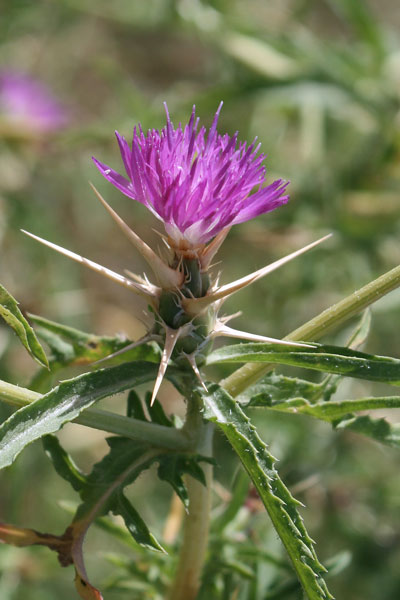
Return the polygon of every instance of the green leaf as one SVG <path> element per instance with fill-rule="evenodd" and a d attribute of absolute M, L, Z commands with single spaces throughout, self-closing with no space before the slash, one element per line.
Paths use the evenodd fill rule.
<path fill-rule="evenodd" d="M 272 409 L 282 412 L 287 412 L 299 414 L 305 414 L 332 423 L 353 412 L 372 410 L 382 410 L 387 409 L 400 408 L 400 396 L 390 396 L 386 397 L 369 397 L 360 399 L 325 402 L 316 404 L 312 404 L 303 398 L 293 398 L 284 403 L 271 406 Z"/>
<path fill-rule="evenodd" d="M 302 379 L 283 376 L 273 372 L 266 375 L 263 379 L 240 394 L 238 400 L 245 404 L 249 407 L 253 406 L 262 407 L 270 407 L 294 398 L 304 398 L 313 404 L 322 398 L 326 401 L 330 400 L 331 396 L 335 393 L 338 385 L 344 378 L 340 375 L 329 375 L 325 377 L 321 383 L 313 383 Z M 363 314 L 347 341 L 346 346 L 355 349 L 365 342 L 369 332 L 371 321 L 371 314 L 368 308 Z"/>
<path fill-rule="evenodd" d="M 129 532 L 139 545 L 155 550 L 165 552 L 164 548 L 160 545 L 154 536 L 152 535 L 147 526 L 141 517 L 121 491 L 118 491 L 116 503 L 113 509 L 114 514 L 122 516 L 122 517 Z"/>
<path fill-rule="evenodd" d="M 56 471 L 62 478 L 69 482 L 74 489 L 79 492 L 83 488 L 87 481 L 87 477 L 75 464 L 70 456 L 62 447 L 57 437 L 53 435 L 45 435 L 42 439 L 44 450 L 51 460 Z"/>
<path fill-rule="evenodd" d="M 48 368 L 48 361 L 44 351 L 37 338 L 33 330 L 18 307 L 18 303 L 8 292 L 4 287 L 0 285 L 0 315 L 15 332 L 24 346 L 32 357 L 41 365 Z"/>
<path fill-rule="evenodd" d="M 351 334 L 345 346 L 357 350 L 364 344 L 369 334 L 371 323 L 371 311 L 369 308 L 365 310 Z M 323 400 L 327 402 L 336 392 L 339 385 L 343 380 L 343 376 L 331 374 L 324 378 L 320 385 L 323 389 Z"/>
<path fill-rule="evenodd" d="M 202 461 L 214 463 L 212 459 L 198 455 L 187 455 L 176 454 L 172 455 L 165 455 L 160 458 L 158 472 L 159 478 L 168 482 L 172 487 L 184 505 L 186 509 L 189 507 L 189 500 L 187 490 L 183 480 L 183 475 L 188 474 L 199 481 L 204 485 L 206 485 L 205 477 L 203 471 L 198 463 Z"/>
<path fill-rule="evenodd" d="M 115 352 L 120 351 L 132 342 L 118 337 L 100 336 L 84 332 L 74 328 L 63 325 L 35 315 L 30 315 L 31 320 L 37 325 L 37 332 L 39 337 L 48 344 L 52 352 L 52 369 L 70 365 L 86 365 L 104 359 Z M 151 362 L 160 362 L 160 349 L 154 344 L 150 343 L 138 346 L 117 357 L 111 358 L 108 365 L 137 360 L 143 360 Z"/>
<path fill-rule="evenodd" d="M 297 378 L 288 377 L 274 373 L 270 373 L 263 378 L 260 382 L 250 387 L 237 397 L 237 400 L 247 407 L 269 407 L 286 402 L 288 399 L 301 397 L 306 399 L 311 403 L 315 403 L 324 393 L 324 383 L 313 383 Z"/>
<path fill-rule="evenodd" d="M 83 501 L 77 510 L 73 523 L 78 524 L 85 523 L 86 530 L 93 520 L 111 512 L 116 515 L 121 515 L 128 530 L 137 543 L 145 547 L 164 552 L 162 547 L 151 533 L 143 520 L 124 495 L 122 490 L 134 481 L 142 471 L 148 468 L 153 462 L 162 458 L 162 451 L 149 451 L 147 446 L 129 439 L 120 437 L 107 438 L 110 449 L 108 454 L 99 462 L 95 464 L 84 485 L 80 491 L 80 495 Z"/>
<path fill-rule="evenodd" d="M 263 600 L 283 600 L 284 598 L 291 599 L 294 597 L 293 592 L 299 591 L 299 583 L 293 577 L 289 579 L 284 580 L 280 577 L 275 584 L 272 584 L 271 588 L 263 598 Z M 338 574 L 348 567 L 351 561 L 351 554 L 347 551 L 343 551 L 325 561 L 326 566 L 328 570 L 326 577 L 329 578 Z"/>
<path fill-rule="evenodd" d="M 347 429 L 359 434 L 365 435 L 381 443 L 399 448 L 400 446 L 400 424 L 391 424 L 385 418 L 374 419 L 367 415 L 360 416 L 348 415 L 348 417 L 335 424 L 335 428 L 342 430 Z"/>
<path fill-rule="evenodd" d="M 207 361 L 208 365 L 227 362 L 235 363 L 240 362 L 256 362 L 277 363 L 295 366 L 357 378 L 384 382 L 394 385 L 400 385 L 400 359 L 371 355 L 347 348 L 328 345 L 312 344 L 316 347 L 295 349 L 274 344 L 252 343 L 225 346 L 210 354 Z"/>
<path fill-rule="evenodd" d="M 312 404 L 303 398 L 293 398 L 285 402 L 273 405 L 269 404 L 267 398 L 264 407 L 277 411 L 298 414 L 304 414 L 330 423 L 337 429 L 347 429 L 357 433 L 365 435 L 379 442 L 400 448 L 400 424 L 392 424 L 382 418 L 374 419 L 367 415 L 355 416 L 353 412 L 372 410 L 384 410 L 396 408 L 400 408 L 400 397 L 395 396 L 387 397 L 370 397 L 361 399 L 330 402 L 323 402 L 316 404 Z M 259 405 L 255 403 L 248 406 L 261 406 L 262 397 L 258 396 Z"/>
<path fill-rule="evenodd" d="M 280 478 L 274 466 L 275 460 L 238 404 L 219 386 L 214 384 L 209 387 L 209 394 L 199 390 L 205 405 L 205 417 L 216 423 L 226 436 L 252 480 L 266 508 L 274 526 L 286 549 L 299 579 L 309 600 L 325 600 L 332 598 L 322 577 L 325 570 L 318 560 L 313 547 L 313 543 L 306 530 L 297 509 L 299 502 L 294 499 Z"/>
<path fill-rule="evenodd" d="M 127 438 L 116 436 L 118 437 L 110 437 L 106 439 L 109 448 L 109 452 L 100 461 L 94 465 L 92 470 L 87 477 L 87 483 L 81 491 L 80 495 L 82 499 L 88 505 L 95 504 L 102 495 L 120 478 L 119 486 L 126 486 L 133 482 L 141 471 L 148 467 L 148 462 L 140 460 L 148 449 L 147 445 Z M 104 508 L 102 512 L 98 512 L 97 517 L 107 513 L 109 509 Z M 136 469 L 134 466 L 137 462 L 139 466 Z M 117 491 L 118 487 L 114 489 Z"/>
<path fill-rule="evenodd" d="M 356 326 L 347 341 L 346 346 L 353 349 L 357 349 L 365 343 L 368 337 L 370 331 L 371 323 L 371 309 L 367 308 L 363 313 Z"/>
<path fill-rule="evenodd" d="M 0 427 L 0 468 L 10 465 L 16 457 L 29 443 L 61 428 L 63 424 L 73 420 L 84 410 L 100 399 L 109 396 L 154 379 L 157 372 L 157 365 L 143 362 L 134 362 L 96 371 L 92 373 L 87 373 L 70 380 L 65 381 L 55 388 L 35 401 L 17 411 L 6 421 Z"/>
<path fill-rule="evenodd" d="M 131 390 L 128 395 L 127 404 L 127 416 L 130 418 L 139 419 L 137 420 L 147 421 L 146 415 L 145 415 L 142 402 L 139 396 L 135 390 Z"/>
<path fill-rule="evenodd" d="M 164 411 L 162 404 L 156 399 L 152 405 L 151 401 L 152 393 L 148 392 L 145 399 L 147 409 L 152 422 L 165 426 L 169 427 L 173 427 L 173 423 L 167 416 Z"/>

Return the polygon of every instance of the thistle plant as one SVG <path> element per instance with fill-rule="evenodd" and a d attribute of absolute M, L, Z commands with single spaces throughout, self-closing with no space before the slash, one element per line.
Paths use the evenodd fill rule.
<path fill-rule="evenodd" d="M 161 572 L 157 586 L 147 579 L 135 597 L 164 598 L 183 600 L 253 597 L 242 582 L 253 574 L 236 568 L 229 582 L 218 567 L 222 529 L 233 522 L 248 493 L 248 479 L 252 482 L 285 549 L 296 578 L 287 573 L 279 578 L 311 600 L 332 598 L 324 579 L 326 568 L 320 563 L 299 511 L 299 504 L 279 477 L 273 457 L 246 413 L 254 409 L 304 414 L 396 446 L 399 442 L 398 426 L 355 414 L 360 411 L 400 407 L 399 396 L 334 400 L 334 392 L 344 376 L 400 385 L 400 360 L 366 354 L 358 350 L 367 334 L 369 314 L 365 313 L 346 347 L 320 345 L 316 340 L 400 284 L 399 266 L 319 315 L 282 340 L 231 328 L 227 323 L 235 316 L 223 313 L 224 300 L 328 239 L 328 235 L 250 274 L 222 286 L 213 262 L 231 227 L 276 209 L 288 201 L 287 183 L 279 179 L 265 186 L 264 158 L 256 139 L 250 145 L 217 130 L 220 105 L 209 130 L 199 126 L 194 107 L 188 125 L 174 128 L 167 110 L 167 125 L 160 131 L 134 128 L 132 144 L 116 134 L 127 177 L 94 158 L 100 173 L 126 196 L 143 204 L 163 225 L 164 255 L 156 253 L 112 208 L 92 184 L 95 194 L 123 234 L 147 262 L 150 271 L 142 276 L 128 271 L 122 275 L 31 233 L 24 233 L 145 298 L 153 319 L 146 334 L 137 341 L 88 334 L 34 315 L 30 317 L 51 353 L 49 362 L 35 333 L 10 294 L 2 287 L 0 297 L 0 312 L 42 368 L 27 389 L 0 381 L 0 399 L 18 409 L 0 427 L 0 466 L 7 467 L 28 444 L 40 438 L 58 474 L 70 483 L 82 500 L 63 535 L 45 534 L 8 523 L 0 527 L 0 540 L 17 546 L 44 545 L 57 552 L 62 566 L 74 564 L 76 592 L 84 599 L 102 599 L 100 591 L 89 582 L 83 559 L 83 544 L 87 530 L 94 522 L 126 541 L 126 537 L 146 549 L 146 560 Z M 156 555 L 166 552 L 123 492 L 152 464 L 158 464 L 158 477 L 169 483 L 186 508 L 182 539 L 176 564 Z M 108 438 L 109 452 L 87 475 L 78 468 L 53 434 L 69 421 L 117 434 Z M 213 430 L 219 429 L 230 443 L 248 477 L 240 480 L 216 524 L 210 524 L 213 485 L 212 468 L 221 458 L 213 453 Z M 183 423 L 167 415 L 156 396 L 165 377 L 178 389 L 186 405 L 186 417 Z M 327 373 L 320 383 L 272 373 L 275 364 L 293 365 Z M 96 401 L 128 389 L 126 417 L 92 407 Z M 247 363 L 218 384 L 210 379 L 208 366 L 223 363 Z M 69 365 L 91 366 L 91 370 L 52 387 L 52 378 Z M 216 337 L 238 338 L 242 343 L 213 348 Z M 106 515 L 121 515 L 128 532 L 117 527 Z M 149 384 L 144 406 L 136 387 Z M 264 589 L 264 597 L 273 598 L 273 589 Z"/>

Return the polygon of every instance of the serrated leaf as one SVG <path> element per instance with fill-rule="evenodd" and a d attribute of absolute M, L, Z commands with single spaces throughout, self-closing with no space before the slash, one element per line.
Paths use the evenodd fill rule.
<path fill-rule="evenodd" d="M 80 490 L 83 501 L 78 507 L 72 522 L 62 536 L 38 535 L 39 541 L 32 541 L 29 536 L 29 543 L 41 543 L 58 552 L 60 561 L 63 566 L 74 563 L 76 572 L 75 583 L 77 591 L 84 600 L 102 600 L 101 593 L 88 582 L 83 559 L 83 545 L 87 531 L 93 522 L 102 515 L 110 511 L 122 515 L 130 531 L 141 543 L 158 550 L 162 549 L 150 533 L 143 521 L 126 499 L 121 495 L 124 487 L 130 483 L 155 460 L 160 452 L 126 438 L 109 438 L 110 453 L 95 465 Z"/>
<path fill-rule="evenodd" d="M 165 551 L 150 532 L 145 523 L 138 513 L 123 494 L 124 488 L 133 482 L 143 470 L 147 469 L 155 460 L 160 460 L 161 452 L 157 450 L 149 450 L 148 446 L 126 438 L 118 437 L 106 439 L 110 449 L 108 454 L 95 464 L 84 485 L 79 492 L 83 502 L 78 507 L 74 518 L 72 527 L 84 532 L 94 520 L 110 512 L 116 515 L 121 515 L 129 532 L 139 545 L 159 551 Z"/>
<path fill-rule="evenodd" d="M 61 445 L 57 437 L 52 435 L 45 435 L 42 439 L 44 450 L 51 460 L 56 471 L 62 478 L 69 482 L 74 489 L 79 492 L 83 488 L 87 481 L 87 476 L 77 467 L 69 454 L 64 449 Z"/>
<path fill-rule="evenodd" d="M 56 432 L 67 422 L 72 421 L 84 410 L 100 399 L 117 393 L 149 381 L 155 378 L 157 371 L 157 366 L 150 363 L 134 362 L 121 365 L 84 374 L 70 380 L 65 381 L 55 388 L 35 401 L 17 411 L 6 421 L 0 427 L 0 468 L 10 465 L 19 453 L 30 443 L 42 437 L 47 434 Z"/>
<path fill-rule="evenodd" d="M 18 303 L 4 287 L 0 285 L 0 315 L 15 332 L 18 337 L 31 356 L 42 366 L 48 368 L 49 364 L 45 353 L 37 338 L 35 333 L 18 307 Z"/>
<path fill-rule="evenodd" d="M 264 597 L 264 600 L 280 600 L 293 598 L 293 592 L 300 592 L 300 585 L 293 577 L 285 580 L 279 579 L 276 583 L 272 585 L 270 589 Z M 325 561 L 326 566 L 328 571 L 325 578 L 329 578 L 338 574 L 348 567 L 351 561 L 351 555 L 348 551 L 343 551 Z"/>
<path fill-rule="evenodd" d="M 119 477 L 119 487 L 123 485 L 125 487 L 134 481 L 140 472 L 148 467 L 148 463 L 142 459 L 143 455 L 148 452 L 148 446 L 142 443 L 127 438 L 117 437 L 111 437 L 106 440 L 109 447 L 109 452 L 97 463 L 93 467 L 92 471 L 87 477 L 86 485 L 82 489 L 80 494 L 82 499 L 87 506 L 97 502 L 113 485 L 114 487 Z M 103 507 L 103 511 L 96 516 L 100 516 L 108 512 L 109 508 Z M 77 511 L 87 510 L 80 507 Z M 138 467 L 134 468 L 135 463 L 138 463 Z M 114 491 L 117 492 L 117 486 Z M 112 499 L 109 493 L 109 499 Z M 156 460 L 153 456 L 152 460 Z"/>
<path fill-rule="evenodd" d="M 252 480 L 263 502 L 275 528 L 287 551 L 298 577 L 309 600 L 325 600 L 332 598 L 321 575 L 326 571 L 317 558 L 313 547 L 313 543 L 306 530 L 297 509 L 299 502 L 295 500 L 281 480 L 274 466 L 275 460 L 238 404 L 219 386 L 214 384 L 209 387 L 209 394 L 199 390 L 206 408 L 205 417 L 216 423 L 226 436 Z"/>
<path fill-rule="evenodd" d="M 210 354 L 207 360 L 208 365 L 227 362 L 235 363 L 240 362 L 260 362 L 284 364 L 311 369 L 319 371 L 339 374 L 344 376 L 384 382 L 394 385 L 400 385 L 400 360 L 391 357 L 379 356 L 364 353 L 348 348 L 328 345 L 314 344 L 315 348 L 307 348 L 295 349 L 281 346 L 277 344 L 247 343 L 222 347 Z"/>

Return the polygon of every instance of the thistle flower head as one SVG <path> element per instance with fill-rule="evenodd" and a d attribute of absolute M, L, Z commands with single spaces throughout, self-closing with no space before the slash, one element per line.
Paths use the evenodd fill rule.
<path fill-rule="evenodd" d="M 222 302 L 234 293 L 272 272 L 325 240 L 326 236 L 253 273 L 221 287 L 208 271 L 210 263 L 232 225 L 243 222 L 270 211 L 287 202 L 286 183 L 279 179 L 264 188 L 265 168 L 262 164 L 264 157 L 255 141 L 251 144 L 239 143 L 236 134 L 232 137 L 216 133 L 221 103 L 208 133 L 204 127 L 199 128 L 194 109 L 187 125 L 174 128 L 167 113 L 167 126 L 160 131 L 153 129 L 144 134 L 140 126 L 135 128 L 131 148 L 122 136 L 116 133 L 128 178 L 124 177 L 96 159 L 93 160 L 103 175 L 126 195 L 145 205 L 164 225 L 174 254 L 168 263 L 155 253 L 119 216 L 92 185 L 96 195 L 118 226 L 151 267 L 157 284 L 128 271 L 124 276 L 77 254 L 29 233 L 29 236 L 137 293 L 145 297 L 154 316 L 152 328 L 144 338 L 125 347 L 124 351 L 149 341 L 154 341 L 162 345 L 162 354 L 152 396 L 152 402 L 156 396 L 171 358 L 179 365 L 185 364 L 201 379 L 199 368 L 203 363 L 215 337 L 222 336 L 299 346 L 305 345 L 298 342 L 284 341 L 236 330 L 226 325 L 230 317 L 218 317 Z"/>
<path fill-rule="evenodd" d="M 60 129 L 67 124 L 68 118 L 65 110 L 44 85 L 26 74 L 11 70 L 0 72 L 0 116 L 13 124 L 26 130 L 41 133 L 46 133 Z"/>
<path fill-rule="evenodd" d="M 140 126 L 134 128 L 132 146 L 128 144 L 123 136 L 116 134 L 128 179 L 94 158 L 93 160 L 104 177 L 126 195 L 145 205 L 164 225 L 171 242 L 175 249 L 187 250 L 202 246 L 227 227 L 243 222 L 270 211 L 287 202 L 289 197 L 285 193 L 287 183 L 279 179 L 264 188 L 265 168 L 262 164 L 265 156 L 259 153 L 260 145 L 255 140 L 249 145 L 245 142 L 238 142 L 238 133 L 233 136 L 218 134 L 217 127 L 222 102 L 216 113 L 208 135 L 204 126 L 199 128 L 199 120 L 195 115 L 195 106 L 188 124 L 183 128 L 180 123 L 175 129 L 170 119 L 166 104 L 167 124 L 161 131 L 153 129 L 145 134 Z"/>

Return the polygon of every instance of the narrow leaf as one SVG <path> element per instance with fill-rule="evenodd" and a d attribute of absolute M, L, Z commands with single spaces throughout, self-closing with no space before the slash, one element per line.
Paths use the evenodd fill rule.
<path fill-rule="evenodd" d="M 131 390 L 128 395 L 127 402 L 127 417 L 137 419 L 143 421 L 147 421 L 146 415 L 145 415 L 142 402 L 139 396 L 135 390 Z"/>
<path fill-rule="evenodd" d="M 81 506 L 78 510 L 79 513 L 84 513 L 103 496 L 107 493 L 111 500 L 110 491 L 111 487 L 116 493 L 121 485 L 125 487 L 134 481 L 140 472 L 150 465 L 142 458 L 148 450 L 147 445 L 122 437 L 111 437 L 106 440 L 110 450 L 99 462 L 94 465 L 92 470 L 87 478 L 87 482 L 80 495 L 86 506 Z M 109 508 L 103 508 L 100 514 L 98 511 L 97 517 L 108 512 Z"/>
<path fill-rule="evenodd" d="M 152 404 L 151 399 L 151 393 L 148 393 L 145 400 L 147 409 L 152 422 L 169 427 L 173 427 L 173 423 L 167 416 L 164 411 L 162 404 L 156 399 Z"/>
<path fill-rule="evenodd" d="M 313 543 L 304 526 L 303 521 L 296 508 L 300 503 L 294 499 L 279 477 L 274 465 L 275 460 L 238 404 L 228 395 L 226 391 L 214 384 L 210 388 L 209 395 L 199 390 L 206 408 L 205 417 L 216 423 L 224 433 L 250 476 L 287 551 L 298 577 L 309 600 L 325 600 L 332 598 L 322 577 L 325 570 L 318 560 L 313 547 Z"/>
<path fill-rule="evenodd" d="M 83 488 L 87 481 L 87 476 L 77 467 L 69 454 L 64 450 L 56 436 L 52 435 L 45 435 L 42 439 L 44 450 L 51 460 L 56 471 L 62 478 L 69 482 L 74 489 L 79 492 Z"/>
<path fill-rule="evenodd" d="M 148 446 L 126 438 L 119 437 L 107 438 L 110 449 L 108 454 L 95 464 L 84 485 L 80 491 L 82 502 L 78 507 L 72 525 L 77 540 L 82 544 L 82 538 L 94 520 L 110 512 L 122 516 L 131 535 L 140 545 L 159 551 L 164 551 L 147 527 L 143 520 L 123 494 L 124 488 L 135 480 L 141 472 L 149 467 L 155 460 L 159 460 L 160 450 L 149 450 Z"/>
<path fill-rule="evenodd" d="M 189 499 L 187 490 L 183 479 L 183 475 L 188 474 L 199 481 L 204 485 L 207 485 L 203 471 L 199 465 L 199 462 L 215 462 L 210 458 L 197 455 L 185 455 L 175 454 L 173 455 L 165 455 L 160 458 L 159 462 L 158 475 L 161 480 L 165 480 L 171 485 L 178 496 L 181 500 L 187 510 L 189 503 Z"/>
<path fill-rule="evenodd" d="M 391 396 L 387 397 L 369 397 L 360 399 L 325 402 L 314 404 L 309 403 L 305 398 L 293 398 L 285 402 L 270 407 L 275 410 L 299 414 L 305 414 L 332 423 L 353 412 L 372 410 L 383 410 L 387 409 L 400 408 L 400 396 Z"/>
<path fill-rule="evenodd" d="M 391 424 L 385 418 L 374 419 L 367 415 L 359 416 L 349 415 L 348 417 L 335 424 L 335 428 L 343 430 L 347 429 L 359 434 L 361 434 L 371 438 L 381 443 L 399 448 L 400 446 L 400 424 Z"/>
<path fill-rule="evenodd" d="M 324 394 L 324 383 L 314 383 L 298 378 L 287 377 L 283 375 L 279 375 L 273 372 L 267 375 L 258 383 L 250 387 L 237 397 L 238 401 L 248 407 L 271 407 L 277 404 L 281 404 L 292 398 L 302 398 L 307 399 L 310 403 L 314 403 Z"/>
<path fill-rule="evenodd" d="M 369 410 L 384 410 L 396 408 L 400 408 L 400 397 L 389 397 L 373 397 L 354 400 L 347 400 L 332 402 L 323 402 L 316 404 L 310 404 L 305 398 L 293 398 L 285 402 L 273 405 L 263 404 L 263 406 L 276 411 L 307 415 L 330 423 L 337 429 L 347 429 L 357 433 L 362 434 L 384 444 L 400 448 L 400 423 L 391 423 L 382 418 L 374 419 L 367 415 L 355 416 L 353 412 Z M 259 406 L 262 401 L 261 395 L 248 406 Z"/>
<path fill-rule="evenodd" d="M 100 336 L 92 334 L 34 315 L 30 315 L 30 319 L 36 324 L 38 336 L 48 344 L 53 354 L 53 361 L 65 366 L 73 364 L 80 365 L 89 364 L 100 360 L 130 345 L 131 341 L 118 337 Z M 160 352 L 154 344 L 144 344 L 129 351 L 117 360 L 113 360 L 113 364 L 135 360 L 143 360 L 153 362 L 160 362 Z"/>
<path fill-rule="evenodd" d="M 263 379 L 240 394 L 238 400 L 250 407 L 251 406 L 272 406 L 294 398 L 304 398 L 313 404 L 322 398 L 326 401 L 330 400 L 331 396 L 336 392 L 337 387 L 343 378 L 341 375 L 329 375 L 325 377 L 321 383 L 313 383 L 306 380 L 275 374 L 277 373 L 273 372 L 266 375 Z M 351 348 L 357 350 L 360 345 L 364 343 L 368 335 L 371 321 L 370 309 L 366 309 L 347 341 L 346 346 Z"/>
<path fill-rule="evenodd" d="M 277 363 L 295 366 L 357 378 L 384 382 L 394 385 L 400 385 L 400 360 L 395 358 L 372 355 L 341 347 L 315 344 L 315 348 L 296 350 L 280 347 L 276 344 L 249 343 L 222 347 L 210 354 L 207 361 L 209 365 L 226 362 L 256 362 Z"/>
<path fill-rule="evenodd" d="M 121 515 L 129 532 L 139 545 L 158 551 L 166 552 L 151 533 L 143 520 L 122 492 L 118 493 L 116 504 L 113 512 L 118 515 Z"/>
<path fill-rule="evenodd" d="M 157 366 L 149 363 L 135 362 L 96 371 L 92 373 L 87 373 L 63 382 L 58 386 L 32 403 L 20 409 L 0 426 L 0 468 L 10 465 L 16 457 L 29 443 L 61 428 L 63 424 L 73 420 L 84 410 L 100 399 L 109 396 L 154 379 L 157 371 Z"/>
<path fill-rule="evenodd" d="M 356 326 L 353 330 L 345 346 L 354 350 L 358 350 L 365 342 L 369 334 L 371 323 L 371 311 L 368 307 L 363 313 Z M 321 386 L 323 389 L 323 398 L 325 402 L 329 401 L 336 392 L 338 387 L 343 380 L 343 375 L 331 374 L 324 378 L 323 382 L 321 382 Z"/>
<path fill-rule="evenodd" d="M 0 285 L 0 315 L 15 332 L 24 346 L 32 357 L 42 366 L 48 368 L 48 361 L 44 351 L 37 338 L 35 333 L 27 321 L 18 307 L 18 303 L 9 293 L 4 287 Z"/>

